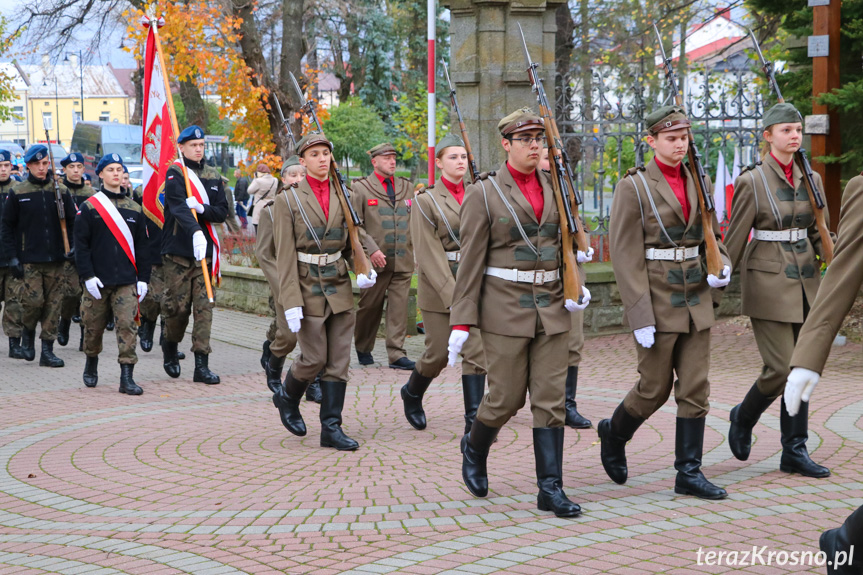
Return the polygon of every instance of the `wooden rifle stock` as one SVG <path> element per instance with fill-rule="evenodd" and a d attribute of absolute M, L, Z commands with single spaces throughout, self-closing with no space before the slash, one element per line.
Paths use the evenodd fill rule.
<path fill-rule="evenodd" d="M 346 222 L 351 247 L 354 266 L 354 272 L 357 276 L 361 274 L 369 278 L 372 267 L 369 259 L 365 252 L 359 236 L 359 228 L 355 224 L 351 215 L 352 206 L 348 206 L 348 201 L 341 188 L 344 184 L 340 179 L 340 175 L 334 163 L 336 161 L 331 156 L 330 171 L 330 178 L 336 180 L 341 190 L 337 194 Z"/>
<path fill-rule="evenodd" d="M 65 209 L 63 198 L 56 178 L 55 163 L 48 130 L 46 127 L 45 131 L 46 135 L 46 139 L 50 162 L 50 177 L 54 188 L 55 202 L 59 219 L 64 250 L 64 255 L 68 255 L 71 251 L 67 229 Z"/>

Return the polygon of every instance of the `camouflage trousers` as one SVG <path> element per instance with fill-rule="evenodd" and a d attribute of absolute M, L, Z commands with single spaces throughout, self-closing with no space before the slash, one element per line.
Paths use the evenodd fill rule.
<path fill-rule="evenodd" d="M 135 318 L 138 313 L 137 291 L 135 285 L 109 286 L 100 288 L 101 298 L 97 300 L 88 291 L 83 294 L 81 310 L 84 329 L 83 351 L 89 357 L 99 356 L 103 348 L 103 335 L 107 324 L 113 315 L 115 319 L 115 332 L 119 349 L 118 360 L 119 364 L 135 364 L 138 360 L 136 352 L 137 334 L 137 322 Z"/>
<path fill-rule="evenodd" d="M 151 276 L 148 288 L 148 292 L 143 301 L 140 302 L 139 306 L 141 318 L 155 323 L 161 312 L 160 308 L 164 291 L 163 267 L 160 263 L 159 265 L 153 265 L 151 269 Z"/>
<path fill-rule="evenodd" d="M 40 339 L 47 341 L 52 341 L 56 340 L 64 285 L 62 263 L 29 263 L 24 265 L 24 278 L 17 282 L 13 296 L 21 305 L 21 321 L 24 328 L 30 330 L 35 330 L 37 323 L 41 323 L 41 330 Z"/>
<path fill-rule="evenodd" d="M 70 262 L 64 262 L 63 267 L 64 294 L 62 299 L 60 317 L 67 320 L 78 314 L 80 306 L 83 289 L 75 266 Z"/>
<path fill-rule="evenodd" d="M 9 268 L 0 268 L 0 303 L 3 303 L 2 328 L 7 337 L 13 337 L 17 338 L 22 336 L 22 310 L 19 302 L 14 295 L 21 289 L 19 285 L 22 281 L 13 277 Z"/>
<path fill-rule="evenodd" d="M 164 290 L 160 309 L 166 325 L 166 340 L 177 343 L 182 341 L 189 322 L 190 315 L 194 315 L 191 352 L 196 353 L 209 354 L 213 351 L 210 346 L 210 337 L 212 322 L 212 312 L 214 305 L 208 301 L 202 268 L 199 262 L 176 255 L 163 255 L 163 270 Z"/>

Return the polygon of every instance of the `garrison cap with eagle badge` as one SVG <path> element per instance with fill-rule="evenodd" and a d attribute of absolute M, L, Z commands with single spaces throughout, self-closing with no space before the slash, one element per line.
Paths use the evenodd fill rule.
<path fill-rule="evenodd" d="M 671 105 L 662 107 L 649 114 L 645 119 L 645 124 L 649 134 L 654 135 L 663 132 L 677 130 L 690 127 L 691 123 L 682 107 Z"/>
<path fill-rule="evenodd" d="M 116 163 L 120 164 L 125 170 L 125 165 L 122 159 L 118 154 L 112 153 L 113 154 L 108 154 L 102 157 L 96 168 L 95 172 L 98 174 L 102 172 L 108 165 Z"/>
<path fill-rule="evenodd" d="M 36 161 L 40 161 L 44 158 L 48 157 L 48 150 L 46 146 L 41 144 L 31 146 L 25 153 L 24 158 L 25 165 Z"/>
<path fill-rule="evenodd" d="M 192 125 L 184 129 L 180 134 L 177 140 L 177 142 L 181 144 L 193 140 L 200 140 L 204 139 L 204 133 L 203 129 L 196 125 Z"/>
<path fill-rule="evenodd" d="M 381 143 L 368 150 L 367 154 L 372 158 L 383 155 L 395 155 L 397 154 L 396 150 L 392 144 L 388 143 Z"/>
<path fill-rule="evenodd" d="M 83 164 L 84 160 L 83 156 L 80 153 L 72 152 L 65 157 L 60 161 L 60 165 L 64 168 L 73 163 L 78 163 Z"/>
<path fill-rule="evenodd" d="M 521 131 L 532 129 L 545 129 L 543 118 L 538 115 L 529 108 L 525 107 L 515 111 L 502 119 L 498 124 L 498 129 L 502 136 L 506 136 Z"/>

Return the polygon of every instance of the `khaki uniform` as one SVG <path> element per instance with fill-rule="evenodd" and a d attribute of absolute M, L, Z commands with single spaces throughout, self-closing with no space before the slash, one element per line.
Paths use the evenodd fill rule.
<path fill-rule="evenodd" d="M 447 254 L 460 254 L 460 243 L 455 240 L 459 238 L 461 206 L 440 180 L 434 187 L 415 195 L 410 222 L 410 228 L 418 264 L 418 301 L 422 314 L 425 331 L 425 351 L 416 364 L 416 372 L 427 378 L 436 378 L 448 363 L 448 340 L 450 332 L 450 311 L 460 260 L 449 260 Z M 462 375 L 481 375 L 486 373 L 485 358 L 480 331 L 476 328 L 472 328 L 463 350 Z"/>
<path fill-rule="evenodd" d="M 756 341 L 765 366 L 756 383 L 761 394 L 772 400 L 782 393 L 790 370 L 789 363 L 799 331 L 805 319 L 807 311 L 814 302 L 821 281 L 820 264 L 815 255 L 823 256 L 821 241 L 800 168 L 795 164 L 793 168 L 793 179 L 796 184 L 796 190 L 790 185 L 781 166 L 768 154 L 761 164 L 744 171 L 735 183 L 735 192 L 729 227 L 725 240 L 733 268 L 741 270 L 742 298 L 742 312 L 751 318 Z M 797 229 L 806 230 L 806 236 L 796 242 L 749 240 L 751 229 L 770 231 Z M 820 175 L 815 174 L 815 184 L 821 189 Z"/>
<path fill-rule="evenodd" d="M 790 363 L 790 367 L 802 367 L 822 374 L 833 341 L 863 284 L 863 208 L 863 176 L 856 176 L 849 181 L 844 191 L 838 229 L 838 237 L 833 258 L 804 325 L 800 332 Z"/>
<path fill-rule="evenodd" d="M 302 352 L 292 365 L 291 372 L 296 380 L 309 383 L 323 370 L 322 381 L 347 381 L 350 358 L 350 343 L 354 325 L 353 299 L 352 286 L 344 256 L 325 266 L 298 261 L 298 254 L 342 254 L 349 246 L 344 214 L 334 184 L 330 182 L 329 213 L 327 219 L 307 180 L 303 180 L 298 186 L 281 192 L 272 206 L 278 275 L 278 301 L 284 310 L 302 306 L 303 316 L 297 338 Z M 320 245 L 314 240 L 316 235 Z"/>
<path fill-rule="evenodd" d="M 560 218 L 548 176 L 538 172 L 544 199 L 542 216 L 538 222 L 533 210 L 504 163 L 493 176 L 468 186 L 461 211 L 462 259 L 470 264 L 459 267 L 451 311 L 451 325 L 477 326 L 481 330 L 488 368 L 488 390 L 477 412 L 477 420 L 489 428 L 500 428 L 525 404 L 525 394 L 529 392 L 534 428 L 564 427 L 565 386 L 571 317 L 564 307 L 563 281 L 559 279 L 539 285 L 511 281 L 484 274 L 486 266 L 524 271 L 555 271 L 561 267 L 559 230 Z M 525 242 L 507 203 L 512 209 L 533 247 Z"/>
<path fill-rule="evenodd" d="M 297 335 L 290 331 L 285 316 L 285 311 L 279 300 L 279 277 L 276 259 L 276 248 L 274 234 L 274 215 L 272 206 L 274 202 L 270 200 L 259 205 L 257 209 L 261 210 L 262 214 L 258 224 L 258 233 L 256 241 L 256 255 L 260 267 L 267 279 L 271 292 L 270 301 L 275 313 L 273 325 L 267 335 L 267 339 L 270 343 L 270 351 L 277 357 L 284 357 L 296 347 L 297 341 Z"/>
<path fill-rule="evenodd" d="M 361 236 L 364 247 L 369 255 L 379 250 L 387 257 L 386 267 L 378 271 L 375 286 L 361 291 L 357 312 L 355 332 L 355 344 L 358 352 L 370 353 L 373 349 L 381 319 L 385 297 L 387 301 L 386 328 L 386 344 L 389 362 L 393 363 L 405 356 L 404 343 L 406 336 L 407 313 L 410 284 L 415 265 L 410 230 L 410 218 L 412 207 L 412 185 L 406 178 L 394 177 L 395 205 L 391 204 L 385 189 L 374 173 L 366 177 L 354 181 L 352 188 L 352 200 L 354 207 L 363 223 Z"/>
<path fill-rule="evenodd" d="M 116 334 L 119 351 L 118 360 L 119 364 L 136 364 L 138 360 L 136 352 L 137 334 L 137 323 L 135 319 L 138 312 L 136 285 L 124 285 L 122 286 L 111 286 L 100 288 L 101 299 L 97 300 L 88 292 L 84 293 L 81 310 L 84 331 L 83 352 L 89 357 L 96 357 L 101 353 L 103 346 L 103 336 L 107 322 L 116 317 Z"/>
<path fill-rule="evenodd" d="M 658 249 L 700 247 L 704 239 L 697 193 L 691 173 L 685 168 L 686 192 L 690 208 L 689 220 L 684 222 L 682 206 L 655 161 L 651 160 L 644 171 L 632 171 L 618 184 L 612 208 L 610 231 L 611 257 L 628 324 L 633 330 L 652 325 L 656 327 L 655 344 L 649 349 L 637 344 L 639 381 L 624 399 L 623 405 L 629 414 L 645 420 L 666 402 L 674 385 L 679 418 L 705 418 L 709 409 L 709 386 L 710 328 L 714 323 L 713 301 L 701 255 L 683 262 L 646 260 L 645 249 Z M 713 217 L 713 232 L 719 243 L 723 264 L 730 265 L 726 249 L 721 242 L 719 224 Z"/>
<path fill-rule="evenodd" d="M 211 354 L 210 337 L 212 321 L 212 311 L 215 304 L 209 302 L 201 263 L 194 259 L 172 254 L 163 254 L 162 276 L 164 281 L 162 294 L 161 313 L 165 321 L 165 332 L 168 340 L 174 342 L 182 341 L 192 313 L 193 315 L 192 345 L 190 351 L 207 355 Z"/>

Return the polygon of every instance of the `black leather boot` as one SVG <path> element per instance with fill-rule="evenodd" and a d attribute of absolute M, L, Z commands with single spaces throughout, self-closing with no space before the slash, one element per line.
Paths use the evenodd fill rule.
<path fill-rule="evenodd" d="M 428 388 L 433 379 L 422 375 L 415 369 L 411 373 L 407 383 L 402 387 L 400 392 L 403 403 L 404 414 L 409 424 L 417 430 L 422 430 L 426 428 L 427 424 L 426 416 L 422 404 L 422 400 L 425 392 Z"/>
<path fill-rule="evenodd" d="M 83 375 L 83 381 L 86 387 L 91 388 L 95 387 L 98 382 L 98 356 L 92 356 L 94 357 L 86 356 L 85 367 Z"/>
<path fill-rule="evenodd" d="M 330 447 L 342 451 L 355 451 L 359 446 L 358 442 L 347 436 L 341 428 L 342 420 L 342 413 L 345 399 L 347 382 L 338 381 L 322 381 L 321 385 L 322 401 L 320 411 L 320 418 L 322 427 L 320 443 L 321 447 Z"/>
<path fill-rule="evenodd" d="M 165 331 L 165 322 L 163 318 L 160 323 L 160 337 L 159 344 L 161 348 L 166 340 Z M 185 354 L 178 350 L 175 355 L 178 361 L 185 359 Z"/>
<path fill-rule="evenodd" d="M 723 499 L 727 497 L 727 492 L 723 489 L 714 485 L 705 478 L 701 470 L 705 424 L 705 418 L 678 418 L 676 420 L 676 451 L 675 468 L 677 472 L 675 484 L 675 493 L 685 495 L 692 495 L 704 499 L 712 500 Z"/>
<path fill-rule="evenodd" d="M 42 345 L 39 365 L 47 367 L 58 368 L 64 367 L 64 361 L 56 356 L 53 351 L 54 341 L 41 340 Z"/>
<path fill-rule="evenodd" d="M 143 393 L 143 389 L 137 385 L 133 378 L 134 364 L 121 364 L 121 374 L 119 392 L 128 395 L 140 395 Z"/>
<path fill-rule="evenodd" d="M 142 351 L 149 352 L 152 350 L 154 343 L 155 321 L 152 321 L 142 318 L 140 327 L 139 328 L 139 338 Z"/>
<path fill-rule="evenodd" d="M 465 435 L 469 434 L 479 406 L 483 398 L 485 389 L 486 375 L 462 375 L 462 384 L 465 409 Z"/>
<path fill-rule="evenodd" d="M 265 367 L 266 375 L 267 385 L 271 392 L 278 393 L 279 388 L 281 387 L 281 380 L 284 363 L 286 358 L 281 356 L 281 358 L 271 354 Z"/>
<path fill-rule="evenodd" d="M 829 530 L 823 533 L 820 538 L 820 549 L 827 555 L 827 575 L 863 575 L 863 557 L 860 553 L 863 548 L 863 505 L 848 517 L 841 527 Z"/>
<path fill-rule="evenodd" d="M 299 403 L 309 383 L 298 380 L 294 378 L 290 369 L 289 369 L 286 375 L 284 382 L 273 395 L 273 404 L 279 411 L 281 421 L 285 428 L 293 434 L 299 436 L 305 436 L 307 432 L 305 424 L 299 409 Z"/>
<path fill-rule="evenodd" d="M 597 428 L 598 434 L 601 441 L 601 460 L 606 473 L 615 483 L 624 484 L 628 477 L 628 470 L 625 450 L 626 444 L 645 420 L 630 415 L 624 407 L 623 403 L 620 403 L 614 412 L 611 419 L 601 420 Z"/>
<path fill-rule="evenodd" d="M 208 366 L 208 355 L 200 352 L 194 352 L 195 366 L 193 377 L 193 382 L 201 382 L 210 385 L 220 384 L 220 377 L 211 371 Z"/>
<path fill-rule="evenodd" d="M 575 400 L 579 366 L 569 366 L 567 371 L 566 388 L 565 415 L 565 424 L 570 427 L 576 429 L 586 429 L 591 427 L 591 421 L 580 415 L 577 409 L 577 404 Z"/>
<path fill-rule="evenodd" d="M 26 361 L 33 361 L 35 358 L 35 329 L 29 330 L 25 328 L 23 331 L 21 346 L 23 357 Z"/>
<path fill-rule="evenodd" d="M 113 331 L 115 328 L 115 319 L 113 315 L 109 318 L 105 328 L 108 331 Z"/>
<path fill-rule="evenodd" d="M 734 407 L 730 413 L 730 425 L 728 437 L 729 446 L 736 459 L 746 461 L 750 455 L 752 440 L 752 431 L 762 414 L 767 410 L 774 400 L 765 396 L 758 390 L 757 385 L 753 384 L 741 403 Z"/>
<path fill-rule="evenodd" d="M 71 320 L 63 318 L 61 318 L 59 322 L 58 328 L 57 343 L 61 346 L 65 347 L 68 343 L 70 334 Z"/>
<path fill-rule="evenodd" d="M 322 396 L 321 387 L 320 387 L 322 371 L 316 377 L 314 381 L 310 384 L 306 390 L 305 395 L 306 400 L 312 402 L 316 403 L 320 405 L 322 402 Z"/>
<path fill-rule="evenodd" d="M 177 348 L 178 344 L 164 339 L 161 345 L 163 353 L 163 366 L 166 374 L 173 378 L 180 378 L 181 370 L 177 355 Z"/>
<path fill-rule="evenodd" d="M 21 337 L 9 337 L 9 352 L 8 357 L 15 359 L 24 359 L 24 354 L 23 350 L 21 346 Z"/>
<path fill-rule="evenodd" d="M 781 401 L 780 427 L 781 431 L 781 442 L 783 449 L 780 464 L 780 470 L 787 473 L 797 473 L 807 477 L 820 478 L 830 477 L 831 473 L 829 469 L 812 461 L 807 451 L 806 444 L 808 437 L 808 402 L 801 402 L 797 415 L 791 417 L 786 410 L 785 402 Z"/>
<path fill-rule="evenodd" d="M 266 370 L 267 363 L 271 355 L 270 347 L 271 343 L 269 340 L 265 340 L 262 345 L 262 351 L 261 362 L 262 368 Z"/>
<path fill-rule="evenodd" d="M 79 342 L 78 351 L 83 352 L 84 332 L 84 326 L 82 322 L 79 326 L 80 328 L 80 337 Z"/>
<path fill-rule="evenodd" d="M 480 421 L 474 420 L 470 433 L 465 435 L 461 441 L 461 451 L 463 455 L 462 472 L 463 479 L 469 491 L 476 497 L 485 497 L 488 493 L 488 485 L 487 462 L 490 447 L 494 442 L 501 428 L 488 427 Z"/>
<path fill-rule="evenodd" d="M 559 428 L 533 428 L 533 435 L 537 482 L 539 493 L 537 499 L 537 508 L 542 511 L 552 511 L 558 517 L 576 517 L 582 514 L 580 506 L 569 500 L 562 487 L 562 471 L 564 427 Z"/>

